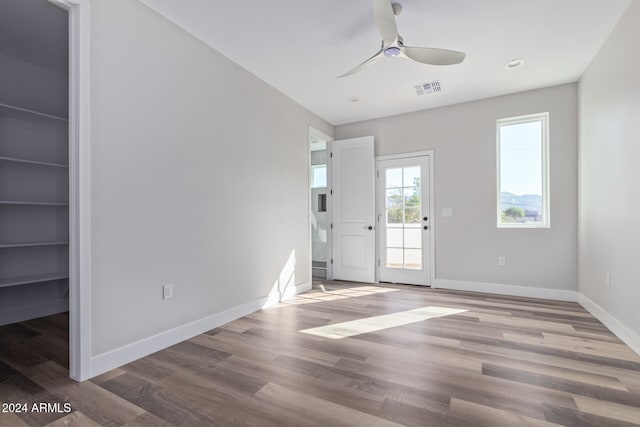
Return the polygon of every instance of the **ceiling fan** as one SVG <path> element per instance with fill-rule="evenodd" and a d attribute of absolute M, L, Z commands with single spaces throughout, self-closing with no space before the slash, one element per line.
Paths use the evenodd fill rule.
<path fill-rule="evenodd" d="M 435 65 L 454 65 L 462 62 L 467 54 L 456 51 L 436 48 L 414 47 L 405 46 L 402 38 L 398 33 L 396 19 L 400 14 L 402 10 L 402 6 L 398 3 L 391 3 L 390 0 L 373 0 L 374 18 L 377 26 L 382 36 L 382 45 L 380 50 L 373 56 L 354 68 L 335 78 L 340 78 L 349 76 L 355 73 L 385 57 L 401 57 L 413 60 L 424 64 Z"/>

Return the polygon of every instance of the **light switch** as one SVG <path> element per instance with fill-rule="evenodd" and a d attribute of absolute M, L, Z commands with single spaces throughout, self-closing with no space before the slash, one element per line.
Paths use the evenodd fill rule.
<path fill-rule="evenodd" d="M 442 216 L 445 217 L 452 217 L 453 215 L 453 213 L 452 208 L 443 208 L 442 211 Z"/>

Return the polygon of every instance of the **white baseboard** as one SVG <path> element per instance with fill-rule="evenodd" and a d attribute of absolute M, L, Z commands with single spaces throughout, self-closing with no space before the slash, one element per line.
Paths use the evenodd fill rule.
<path fill-rule="evenodd" d="M 637 353 L 640 354 L 640 335 L 632 330 L 587 297 L 581 293 L 578 293 L 578 302 L 588 311 L 608 328 L 612 332 L 626 344 Z"/>
<path fill-rule="evenodd" d="M 578 302 L 578 297 L 576 291 L 530 287 L 482 282 L 475 282 L 444 279 L 435 279 L 435 288 L 487 293 L 504 295 L 544 299 L 573 302 Z"/>
<path fill-rule="evenodd" d="M 298 295 L 306 292 L 312 289 L 312 283 L 310 280 L 309 282 L 301 284 L 296 286 L 296 293 L 294 294 Z"/>
<path fill-rule="evenodd" d="M 269 297 L 263 297 L 245 304 L 239 305 L 207 317 L 180 326 L 96 356 L 91 357 L 90 374 L 91 378 L 178 343 L 252 313 L 262 309 L 266 303 Z"/>
<path fill-rule="evenodd" d="M 252 313 L 275 304 L 311 289 L 311 281 L 292 287 L 293 292 L 281 296 L 277 291 L 267 296 L 229 309 L 213 315 L 183 325 L 96 356 L 91 358 L 90 373 L 91 378 L 178 343 Z"/>
<path fill-rule="evenodd" d="M 584 295 L 576 291 L 527 287 L 502 284 L 498 284 L 482 282 L 476 282 L 442 279 L 436 279 L 435 284 L 435 288 L 487 293 L 503 295 L 526 297 L 573 302 L 577 302 L 581 305 L 596 318 L 600 321 L 613 333 L 638 354 L 640 354 L 640 335 L 632 330 Z"/>
<path fill-rule="evenodd" d="M 277 304 L 281 301 L 281 296 L 279 292 L 272 292 L 265 298 L 263 306 L 260 308 L 267 308 Z"/>

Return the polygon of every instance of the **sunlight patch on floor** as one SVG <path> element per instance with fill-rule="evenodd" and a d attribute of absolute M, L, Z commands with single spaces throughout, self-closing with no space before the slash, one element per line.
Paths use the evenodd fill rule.
<path fill-rule="evenodd" d="M 360 286 L 358 287 L 352 287 L 344 289 L 338 289 L 322 291 L 313 290 L 296 296 L 296 298 L 286 301 L 287 304 L 296 305 L 307 304 L 328 301 L 332 301 L 351 298 L 371 295 L 398 291 L 400 289 L 392 288 L 388 288 L 372 286 Z"/>
<path fill-rule="evenodd" d="M 339 339 L 405 325 L 419 322 L 429 319 L 462 313 L 468 310 L 434 306 L 430 306 L 411 310 L 366 318 L 302 330 L 299 332 L 332 339 Z"/>

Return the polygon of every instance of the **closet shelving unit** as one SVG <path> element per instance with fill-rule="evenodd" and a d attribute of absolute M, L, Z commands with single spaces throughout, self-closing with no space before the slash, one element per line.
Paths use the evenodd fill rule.
<path fill-rule="evenodd" d="M 68 310 L 69 248 L 69 179 L 68 156 L 68 119 L 0 103 L 0 325 L 61 312 Z"/>

